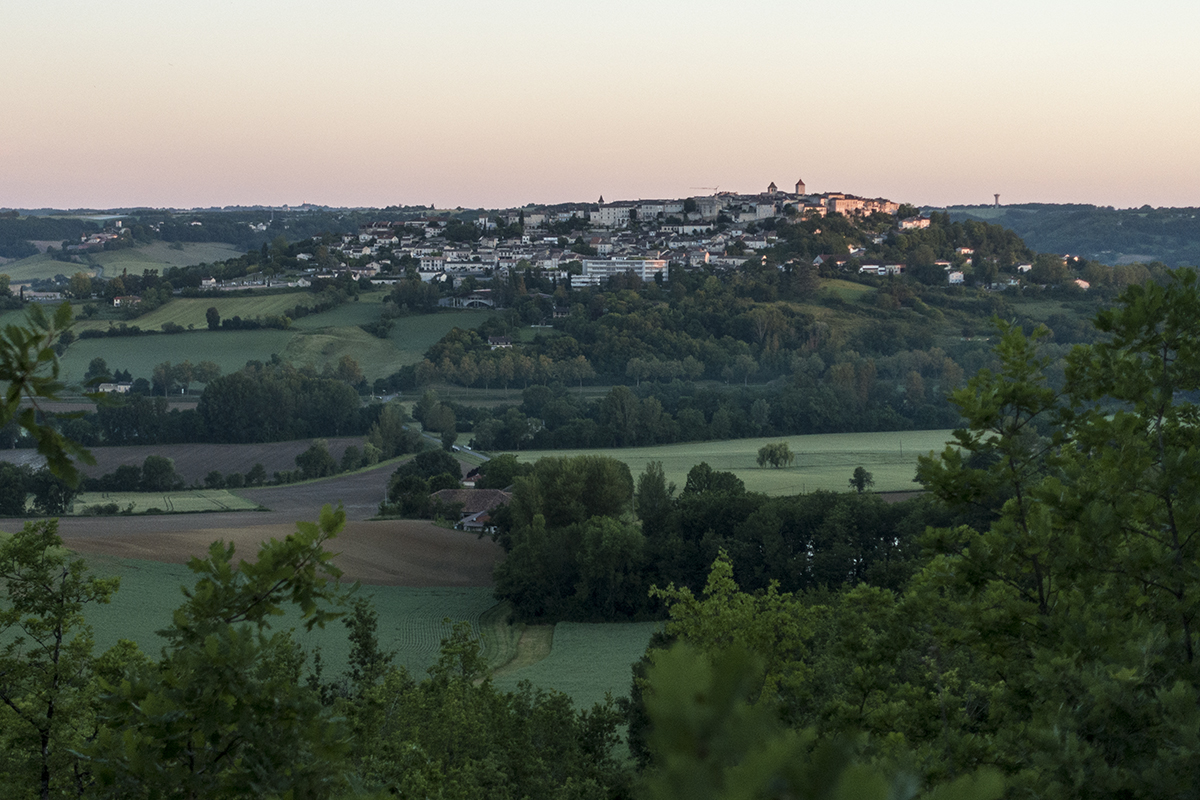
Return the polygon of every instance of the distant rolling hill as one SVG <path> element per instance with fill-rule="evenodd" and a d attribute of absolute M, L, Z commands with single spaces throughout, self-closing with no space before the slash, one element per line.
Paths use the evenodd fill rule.
<path fill-rule="evenodd" d="M 953 220 L 975 219 L 1004 226 L 1014 231 L 1032 248 L 1041 252 L 1069 253 L 1112 265 L 1141 262 L 1159 261 L 1169 266 L 1200 266 L 1200 208 L 1156 208 L 1118 209 L 1088 205 L 1024 204 L 1004 206 L 956 206 L 945 209 Z"/>

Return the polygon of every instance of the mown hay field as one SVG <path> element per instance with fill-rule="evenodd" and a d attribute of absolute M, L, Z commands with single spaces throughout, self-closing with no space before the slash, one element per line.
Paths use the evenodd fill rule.
<path fill-rule="evenodd" d="M 183 490 L 163 493 L 159 492 L 83 492 L 75 499 L 73 510 L 75 514 L 84 514 L 88 507 L 116 504 L 121 511 L 129 509 L 134 513 L 143 513 L 153 509 L 168 513 L 185 513 L 219 511 L 250 511 L 258 508 L 258 504 L 225 490 Z"/>
<path fill-rule="evenodd" d="M 590 450 L 527 451 L 515 453 L 520 460 L 531 462 L 546 456 L 568 457 L 587 453 L 610 456 L 628 464 L 635 477 L 652 461 L 661 461 L 667 478 L 683 489 L 689 469 L 705 461 L 715 470 L 733 472 L 744 481 L 748 490 L 774 495 L 787 495 L 821 490 L 846 491 L 855 468 L 861 466 L 873 475 L 875 492 L 915 491 L 920 487 L 914 483 L 918 455 L 943 450 L 952 433 L 951 429 L 944 430 L 826 434 L 701 442 L 638 448 Z M 796 458 L 791 466 L 779 469 L 757 466 L 757 452 L 764 444 L 786 441 Z"/>

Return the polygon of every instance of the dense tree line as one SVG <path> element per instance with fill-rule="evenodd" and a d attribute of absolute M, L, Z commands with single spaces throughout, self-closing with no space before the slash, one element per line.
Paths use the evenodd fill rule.
<path fill-rule="evenodd" d="M 701 588 L 713 559 L 722 551 L 731 554 L 744 587 L 763 591 L 773 584 L 787 591 L 832 590 L 861 583 L 895 589 L 905 585 L 919 552 L 917 540 L 927 525 L 945 523 L 949 517 L 922 499 L 889 505 L 871 494 L 819 492 L 789 497 L 771 497 L 747 491 L 739 478 L 701 463 L 692 469 L 682 490 L 666 482 L 660 463 L 652 462 L 635 483 L 624 463 L 599 455 L 566 459 L 540 459 L 529 474 L 513 476 L 513 503 L 494 514 L 507 555 L 496 571 L 496 597 L 510 601 L 527 618 L 576 619 L 625 619 L 655 615 L 660 607 L 648 594 L 651 585 Z"/>
<path fill-rule="evenodd" d="M 33 241 L 44 241 L 61 242 L 68 239 L 78 241 L 81 235 L 98 232 L 100 228 L 96 223 L 79 219 L 55 217 L 2 215 L 0 219 L 0 257 L 9 258 L 21 258 L 34 255 L 39 251 Z"/>
<path fill-rule="evenodd" d="M 998 348 L 1000 367 L 978 373 L 953 397 L 967 423 L 943 453 L 922 458 L 918 476 L 949 517 L 920 536 L 921 551 L 909 580 L 890 588 L 861 582 L 836 594 L 780 591 L 738 574 L 742 555 L 728 549 L 718 556 L 702 594 L 677 586 L 657 591 L 671 614 L 661 646 L 673 638 L 717 661 L 732 647 L 756 654 L 764 670 L 754 675 L 747 694 L 772 697 L 771 706 L 787 724 L 826 739 L 863 733 L 868 757 L 888 761 L 901 741 L 914 768 L 929 781 L 986 766 L 1005 775 L 1010 796 L 1148 798 L 1188 796 L 1198 784 L 1195 733 L 1198 728 L 1197 615 L 1198 480 L 1196 406 L 1200 291 L 1194 271 L 1180 271 L 1165 285 L 1134 287 L 1095 321 L 1106 340 L 1076 348 L 1066 356 L 1066 389 L 1049 386 L 1043 331 L 1031 336 L 1005 325 Z M 631 743 L 637 751 L 646 741 L 636 699 Z"/>
<path fill-rule="evenodd" d="M 332 366 L 322 374 L 310 368 L 297 369 L 281 360 L 264 363 L 253 361 L 235 373 L 217 377 L 202 362 L 198 365 L 162 363 L 155 368 L 153 383 L 145 382 L 140 391 L 126 394 L 79 418 L 60 420 L 55 425 L 86 446 L 198 442 L 243 443 L 367 434 L 380 417 L 381 404 L 363 405 L 357 388 L 365 388 L 361 372 L 351 360 Z M 207 378 L 196 409 L 170 408 L 163 393 Z"/>

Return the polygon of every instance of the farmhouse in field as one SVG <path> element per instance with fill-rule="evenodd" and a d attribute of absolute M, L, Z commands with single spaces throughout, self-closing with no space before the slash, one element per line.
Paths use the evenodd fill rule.
<path fill-rule="evenodd" d="M 463 530 L 481 532 L 489 530 L 491 526 L 490 512 L 510 502 L 512 494 L 496 489 L 443 489 L 429 496 L 435 503 L 444 507 L 459 506 L 459 519 L 455 527 Z"/>

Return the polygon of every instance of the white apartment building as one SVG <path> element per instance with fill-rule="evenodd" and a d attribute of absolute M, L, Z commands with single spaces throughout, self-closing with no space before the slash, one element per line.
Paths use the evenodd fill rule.
<path fill-rule="evenodd" d="M 601 206 L 596 210 L 590 212 L 589 217 L 590 224 L 594 226 L 615 228 L 628 226 L 629 221 L 631 204 L 607 204 Z"/>
<path fill-rule="evenodd" d="M 582 259 L 582 274 L 573 277 L 572 286 L 597 286 L 606 279 L 613 276 L 632 272 L 644 281 L 652 281 L 658 273 L 665 279 L 669 278 L 668 263 L 665 259 L 645 259 L 622 257 L 605 259 Z"/>

